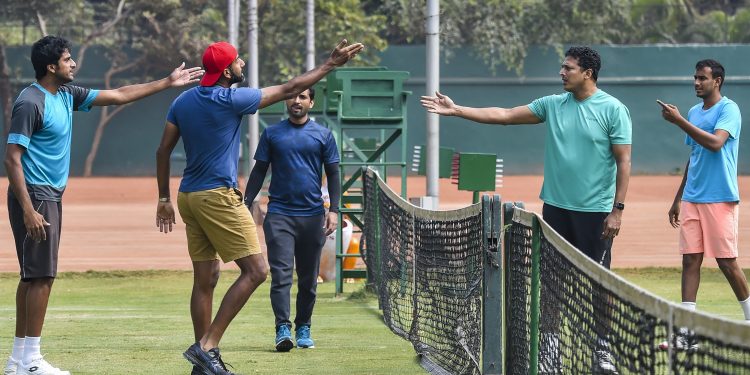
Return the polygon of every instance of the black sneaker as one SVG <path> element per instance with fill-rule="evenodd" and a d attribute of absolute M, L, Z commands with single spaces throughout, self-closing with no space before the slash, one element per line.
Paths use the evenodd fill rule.
<path fill-rule="evenodd" d="M 199 366 L 193 365 L 192 370 L 190 375 L 205 375 L 205 374 L 201 369 Z"/>
<path fill-rule="evenodd" d="M 218 348 L 211 349 L 207 352 L 203 351 L 199 343 L 195 343 L 188 348 L 183 354 L 184 357 L 194 365 L 198 367 L 206 375 L 235 375 L 227 370 L 226 367 L 221 359 L 220 353 Z"/>

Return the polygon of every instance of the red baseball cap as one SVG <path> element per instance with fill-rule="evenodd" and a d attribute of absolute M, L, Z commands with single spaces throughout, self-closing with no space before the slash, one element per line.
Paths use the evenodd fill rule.
<path fill-rule="evenodd" d="M 214 86 L 226 68 L 239 56 L 236 48 L 229 43 L 222 41 L 210 44 L 205 51 L 203 55 L 202 61 L 205 72 L 200 82 L 201 86 Z"/>

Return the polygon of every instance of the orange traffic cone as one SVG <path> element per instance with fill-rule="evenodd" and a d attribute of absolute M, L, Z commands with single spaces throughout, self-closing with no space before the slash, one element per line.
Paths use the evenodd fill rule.
<path fill-rule="evenodd" d="M 358 237 L 352 237 L 348 248 L 345 254 L 360 254 L 360 241 Z M 343 269 L 348 270 L 354 269 L 357 261 L 357 257 L 344 257 Z"/>

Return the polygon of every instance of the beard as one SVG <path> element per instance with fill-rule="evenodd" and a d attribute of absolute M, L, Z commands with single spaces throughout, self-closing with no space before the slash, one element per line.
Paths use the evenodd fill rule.
<path fill-rule="evenodd" d="M 244 73 L 241 72 L 239 75 L 237 75 L 233 72 L 231 72 L 230 86 L 236 83 L 240 83 L 244 81 L 245 79 Z"/>

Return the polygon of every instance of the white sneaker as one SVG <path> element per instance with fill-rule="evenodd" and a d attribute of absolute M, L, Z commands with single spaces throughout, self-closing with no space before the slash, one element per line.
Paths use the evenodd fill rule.
<path fill-rule="evenodd" d="M 539 375 L 550 375 L 563 374 L 560 349 L 559 334 L 551 333 L 542 332 L 540 337 L 539 358 Z"/>
<path fill-rule="evenodd" d="M 614 360 L 610 351 L 606 348 L 600 348 L 594 351 L 594 364 L 593 373 L 597 374 L 620 375 L 615 365 Z"/>
<path fill-rule="evenodd" d="M 61 370 L 58 368 L 54 367 L 41 357 L 39 357 L 28 364 L 20 362 L 18 364 L 17 375 L 72 375 L 67 371 Z"/>
<path fill-rule="evenodd" d="M 673 335 L 672 338 L 675 342 L 675 349 L 677 350 L 690 352 L 691 353 L 697 351 L 699 347 L 694 336 L 694 333 L 690 331 L 685 328 L 681 328 L 676 336 Z M 666 340 L 661 343 L 657 347 L 661 350 L 668 350 L 670 345 L 670 340 Z"/>
<path fill-rule="evenodd" d="M 9 357 L 5 367 L 4 370 L 3 375 L 17 375 L 18 362 L 16 361 L 11 357 Z"/>

